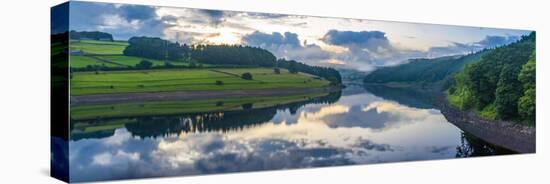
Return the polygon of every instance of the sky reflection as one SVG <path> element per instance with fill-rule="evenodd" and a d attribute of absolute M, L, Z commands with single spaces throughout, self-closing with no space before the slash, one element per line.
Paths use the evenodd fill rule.
<path fill-rule="evenodd" d="M 173 176 L 228 172 L 328 166 L 446 158 L 455 157 L 456 147 L 460 145 L 460 130 L 448 123 L 438 110 L 412 108 L 379 98 L 368 93 L 347 96 L 342 96 L 338 102 L 331 104 L 310 104 L 302 107 L 294 114 L 287 110 L 279 110 L 271 121 L 244 129 L 225 132 L 205 132 L 199 133 L 191 132 L 158 138 L 142 138 L 135 136 L 125 128 L 117 128 L 113 136 L 97 139 L 83 139 L 70 142 L 70 150 L 71 178 L 75 181 L 88 181 L 93 180 L 139 178 L 157 176 Z"/>

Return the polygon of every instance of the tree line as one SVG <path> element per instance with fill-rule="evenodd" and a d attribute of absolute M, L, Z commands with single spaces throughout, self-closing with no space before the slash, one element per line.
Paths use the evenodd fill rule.
<path fill-rule="evenodd" d="M 341 84 L 341 76 L 339 72 L 334 69 L 326 67 L 310 66 L 303 63 L 292 60 L 278 59 L 270 52 L 262 48 L 239 45 L 210 45 L 204 44 L 190 45 L 171 42 L 160 38 L 142 37 L 131 37 L 128 42 L 129 44 L 123 52 L 127 56 L 132 56 L 160 60 L 165 60 L 185 62 L 190 62 L 191 65 L 206 64 L 226 66 L 247 66 L 270 67 L 274 68 L 276 74 L 280 67 L 287 69 L 292 73 L 301 72 L 321 77 L 329 81 L 334 84 Z"/>
<path fill-rule="evenodd" d="M 479 61 L 469 64 L 461 71 L 454 76 L 448 89 L 450 103 L 462 109 L 479 111 L 481 115 L 487 118 L 494 119 L 508 120 L 525 123 L 529 125 L 535 125 L 535 95 L 536 89 L 535 76 L 535 31 L 515 42 L 508 45 L 496 48 L 481 57 Z"/>
<path fill-rule="evenodd" d="M 76 31 L 72 30 L 74 31 L 70 31 L 70 39 L 73 40 L 80 40 L 84 39 L 93 40 L 97 40 L 114 41 L 113 37 L 111 34 L 103 32 L 95 31 L 84 31 L 80 32 Z"/>

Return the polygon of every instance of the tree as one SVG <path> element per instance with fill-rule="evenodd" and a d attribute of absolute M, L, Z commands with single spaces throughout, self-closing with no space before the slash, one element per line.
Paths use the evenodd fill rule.
<path fill-rule="evenodd" d="M 501 73 L 500 79 L 497 85 L 498 86 L 495 93 L 495 107 L 497 115 L 497 118 L 505 120 L 512 119 L 518 115 L 517 103 L 520 96 L 521 96 L 522 88 L 521 83 L 517 79 L 518 74 L 520 69 L 511 65 L 506 65 L 503 69 Z"/>
<path fill-rule="evenodd" d="M 242 79 L 248 80 L 252 80 L 253 78 L 251 73 L 245 72 L 247 73 L 243 73 L 241 76 Z"/>
<path fill-rule="evenodd" d="M 124 49 L 123 54 L 127 56 L 143 57 L 144 58 L 162 60 L 170 60 L 174 61 L 177 60 L 184 59 L 188 50 L 187 45 L 182 45 L 158 38 L 144 37 L 133 37 L 128 40 L 129 45 Z"/>
<path fill-rule="evenodd" d="M 76 40 L 87 39 L 93 40 L 97 40 L 114 41 L 112 35 L 108 33 L 96 31 L 89 32 L 85 31 L 79 32 L 72 30 L 74 31 L 70 31 L 70 39 Z"/>
<path fill-rule="evenodd" d="M 534 59 L 535 45 L 535 31 L 526 36 L 524 36 L 519 40 L 510 44 L 492 49 L 482 56 L 480 60 L 466 65 L 463 70 L 454 75 L 454 81 L 448 90 L 449 94 L 449 102 L 466 110 L 470 110 L 479 111 L 481 115 L 486 114 L 494 114 L 497 119 L 506 120 L 511 120 L 519 122 L 530 122 L 534 125 L 535 113 L 535 63 Z"/>
<path fill-rule="evenodd" d="M 195 61 L 191 61 L 189 65 L 190 68 L 196 68 L 197 66 L 196 62 Z"/>
<path fill-rule="evenodd" d="M 274 68 L 274 73 L 276 74 L 280 74 L 280 69 L 278 68 Z"/>
<path fill-rule="evenodd" d="M 238 45 L 190 45 L 174 43 L 159 38 L 141 37 L 133 37 L 128 41 L 129 44 L 124 51 L 124 55 L 140 57 L 152 59 L 177 61 L 185 60 L 190 61 L 189 68 L 203 67 L 203 64 L 236 66 L 269 67 L 275 67 L 274 72 L 280 72 L 280 68 L 286 68 L 292 73 L 296 73 L 301 72 L 321 77 L 331 82 L 331 84 L 341 84 L 341 76 L 339 72 L 334 69 L 330 68 L 315 66 L 310 66 L 293 60 L 277 59 L 272 53 L 262 48 Z"/>
<path fill-rule="evenodd" d="M 534 125 L 536 118 L 536 61 L 535 51 L 534 50 L 529 60 L 522 68 L 519 75 L 518 74 L 518 79 L 523 85 L 524 90 L 523 95 L 519 98 L 518 105 L 518 112 L 521 117 L 528 123 L 526 124 Z"/>
<path fill-rule="evenodd" d="M 288 69 L 289 73 L 296 74 L 298 73 L 297 65 L 296 62 L 290 62 L 289 67 L 288 65 Z"/>
<path fill-rule="evenodd" d="M 144 60 L 140 61 L 140 63 L 136 64 L 136 68 L 141 69 L 148 69 L 152 67 L 153 63 L 147 60 Z"/>

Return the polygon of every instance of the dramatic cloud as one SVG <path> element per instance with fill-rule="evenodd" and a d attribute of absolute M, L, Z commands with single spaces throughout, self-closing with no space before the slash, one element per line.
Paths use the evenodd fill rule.
<path fill-rule="evenodd" d="M 330 30 L 323 36 L 322 40 L 329 44 L 341 46 L 356 47 L 365 48 L 371 50 L 376 50 L 380 48 L 387 48 L 391 47 L 389 41 L 384 32 L 378 31 L 362 31 L 358 32 L 350 31 L 346 31 Z"/>
<path fill-rule="evenodd" d="M 243 37 L 243 41 L 247 44 L 256 46 L 265 47 L 270 48 L 268 47 L 279 46 L 287 46 L 295 48 L 296 47 L 301 47 L 299 39 L 297 34 L 288 32 L 285 32 L 284 35 L 278 32 L 273 32 L 272 34 L 268 34 L 257 31 L 256 31 L 252 33 Z"/>
<path fill-rule="evenodd" d="M 346 67 L 366 71 L 370 71 L 379 66 L 395 65 L 406 61 L 407 58 L 422 57 L 424 53 L 414 50 L 401 49 L 392 45 L 385 32 L 379 31 L 361 31 L 357 32 L 353 31 L 348 31 L 330 30 L 320 39 L 326 43 L 326 44 L 338 46 L 346 48 L 348 52 L 336 54 L 335 57 L 338 61 L 342 61 L 348 66 Z"/>
<path fill-rule="evenodd" d="M 110 33 L 117 39 L 127 39 L 133 36 L 154 36 L 158 37 L 163 36 L 164 29 L 173 26 L 174 22 L 174 17 L 158 17 L 156 13 L 156 8 L 152 6 L 130 5 L 120 5 L 101 3 L 79 2 L 71 2 L 71 10 L 70 25 L 72 30 L 85 31 L 102 31 Z"/>
<path fill-rule="evenodd" d="M 158 37 L 189 44 L 244 44 L 264 48 L 274 53 L 277 57 L 295 60 L 312 65 L 329 66 L 337 68 L 355 69 L 368 72 L 380 67 L 402 64 L 412 58 L 435 57 L 462 54 L 483 49 L 504 45 L 518 40 L 520 35 L 525 35 L 529 31 L 496 29 L 473 29 L 465 27 L 439 26 L 423 26 L 418 24 L 316 17 L 276 14 L 178 8 L 84 2 L 71 2 L 70 29 L 80 31 L 101 31 L 113 34 L 115 39 L 124 40 L 134 36 L 143 36 Z"/>
<path fill-rule="evenodd" d="M 200 14 L 205 16 L 210 22 L 211 23 L 217 25 L 223 22 L 224 15 L 228 14 L 230 13 L 225 13 L 224 11 L 214 10 L 209 10 L 197 9 L 196 11 L 200 13 Z"/>
<path fill-rule="evenodd" d="M 129 22 L 136 20 L 141 21 L 147 20 L 156 17 L 155 8 L 149 6 L 131 5 L 124 5 L 119 8 L 118 8 L 120 15 L 126 19 Z"/>
<path fill-rule="evenodd" d="M 274 53 L 277 57 L 282 58 L 298 60 L 309 64 L 313 64 L 320 65 L 319 60 L 325 60 L 330 59 L 330 54 L 322 49 L 318 45 L 305 43 L 302 45 L 296 33 L 286 32 L 282 34 L 278 32 L 274 32 L 269 34 L 256 31 L 254 32 L 243 36 L 242 40 L 243 44 L 260 47 L 268 50 Z"/>
<path fill-rule="evenodd" d="M 330 30 L 324 36 L 321 40 L 326 44 L 347 49 L 343 52 L 338 52 L 329 50 L 325 50 L 317 44 L 307 44 L 306 40 L 300 40 L 298 34 L 289 32 L 282 33 L 274 32 L 270 34 L 257 31 L 243 36 L 242 43 L 247 45 L 256 46 L 266 49 L 274 53 L 277 57 L 297 60 L 308 64 L 337 67 L 350 68 L 366 71 L 372 70 L 377 66 L 392 65 L 401 62 L 405 62 L 407 58 L 424 56 L 417 51 L 400 49 L 393 47 L 384 32 L 376 31 L 363 31 L 359 32 Z"/>

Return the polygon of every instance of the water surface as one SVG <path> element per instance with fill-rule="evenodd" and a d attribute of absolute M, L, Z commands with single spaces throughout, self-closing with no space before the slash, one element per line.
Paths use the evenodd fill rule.
<path fill-rule="evenodd" d="M 359 87 L 350 87 L 341 92 L 331 94 L 324 97 L 288 104 L 282 104 L 272 107 L 224 112 L 201 112 L 164 116 L 130 117 L 96 120 L 90 123 L 106 124 L 112 123 L 112 127 L 104 126 L 90 133 L 80 131 L 72 126 L 70 146 L 70 173 L 72 181 L 85 181 L 138 178 L 160 176 L 180 176 L 217 173 L 330 166 L 424 160 L 503 154 L 510 152 L 493 146 L 462 131 L 447 121 L 439 111 L 416 95 L 406 96 L 411 93 L 388 88 L 368 88 L 371 92 Z"/>

